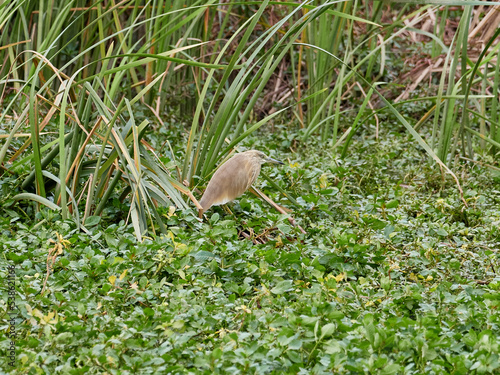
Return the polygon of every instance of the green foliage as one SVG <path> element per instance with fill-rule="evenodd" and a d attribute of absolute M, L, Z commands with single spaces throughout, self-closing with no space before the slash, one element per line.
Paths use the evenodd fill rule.
<path fill-rule="evenodd" d="M 233 2 L 165 0 L 153 1 L 13 1 L 0 3 L 0 110 L 1 145 L 0 214 L 0 278 L 5 279 L 9 265 L 16 269 L 16 368 L 5 362 L 10 340 L 0 335 L 0 367 L 3 372 L 81 374 L 190 373 L 321 374 L 325 373 L 428 374 L 491 374 L 499 372 L 500 230 L 498 156 L 499 139 L 498 110 L 499 68 L 497 23 L 487 24 L 493 18 L 485 2 L 465 1 L 461 7 L 445 1 L 421 1 L 419 5 L 359 1 L 323 2 Z M 233 216 L 214 206 L 202 223 L 193 215 L 193 202 L 214 168 L 238 146 L 274 153 L 287 165 L 273 169 L 265 167 L 258 185 L 272 200 L 294 211 L 282 215 L 248 193 L 231 204 Z M 8 289 L 2 289 L 0 300 L 4 331 L 8 326 Z M 478 35 L 471 27 L 485 31 L 482 48 L 474 48 Z M 427 161 L 430 155 L 442 169 L 442 174 Z"/>
<path fill-rule="evenodd" d="M 263 132 L 250 141 L 256 146 L 272 137 L 273 144 L 284 144 L 278 149 L 287 166 L 272 171 L 272 179 L 296 194 L 298 205 L 294 217 L 306 231 L 305 235 L 249 194 L 233 204 L 234 218 L 215 207 L 206 223 L 199 223 L 187 212 L 160 211 L 169 234 L 137 241 L 132 225 L 111 224 L 90 216 L 86 222 L 88 233 L 81 233 L 73 223 L 45 211 L 43 224 L 19 216 L 21 204 L 4 195 L 1 240 L 4 257 L 0 262 L 1 273 L 10 265 L 15 265 L 18 280 L 16 302 L 23 318 L 18 320 L 17 367 L 10 373 L 136 373 L 140 372 L 185 373 L 342 373 L 419 374 L 423 373 L 482 374 L 499 372 L 499 309 L 498 247 L 500 243 L 499 186 L 482 168 L 473 168 L 463 180 L 468 209 L 464 209 L 451 180 L 439 192 L 426 182 L 440 179 L 440 175 L 424 164 L 425 154 L 408 144 L 407 136 L 398 132 L 387 133 L 379 144 L 353 137 L 354 153 L 343 159 L 330 157 L 327 148 L 311 142 L 302 145 L 299 155 L 288 150 L 286 139 Z M 42 294 L 48 255 L 59 243 L 64 250 L 57 257 Z M 264 182 L 264 191 L 271 196 L 278 193 Z M 2 359 L 7 344 L 3 335 L 0 342 Z M 108 221 L 120 212 L 108 211 Z"/>

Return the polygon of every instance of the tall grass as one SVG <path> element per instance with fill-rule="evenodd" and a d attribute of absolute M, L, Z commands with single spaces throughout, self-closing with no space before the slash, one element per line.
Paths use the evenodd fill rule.
<path fill-rule="evenodd" d="M 11 134 L 17 133 L 24 122 L 29 123 L 30 135 L 19 151 L 33 149 L 28 158 L 17 160 L 22 153 L 16 153 L 6 160 L 8 150 L 15 137 L 7 138 L 0 154 L 1 162 L 8 162 L 11 171 L 24 175 L 30 164 L 35 168 L 24 178 L 23 189 L 34 189 L 37 195 L 22 195 L 16 198 L 29 198 L 53 208 L 55 203 L 60 209 L 62 217 L 67 218 L 71 212 L 78 214 L 78 202 L 84 201 L 83 222 L 92 215 L 99 215 L 110 196 L 120 183 L 130 192 L 130 217 L 139 238 L 150 228 L 166 231 L 156 207 L 173 205 L 184 210 L 188 207 L 180 192 L 194 199 L 190 191 L 173 177 L 157 160 L 153 160 L 141 141 L 148 126 L 148 120 L 135 124 L 133 106 L 140 101 L 151 106 L 156 93 L 169 91 L 164 88 L 180 79 L 176 65 L 204 67 L 213 66 L 191 59 L 179 59 L 175 55 L 190 49 L 199 50 L 200 43 L 186 44 L 188 34 L 200 42 L 199 36 L 191 33 L 201 31 L 197 24 L 211 3 L 203 2 L 193 3 L 192 8 L 185 8 L 183 2 L 148 4 L 143 5 L 139 2 L 96 2 L 89 7 L 84 7 L 85 2 L 45 2 L 21 2 L 7 9 L 10 13 L 2 13 L 6 33 L 2 33 L 4 74 L 1 80 L 4 106 L 0 119 L 2 123 L 9 117 L 15 118 L 20 108 L 26 107 L 29 111 L 22 111 Z M 172 46 L 176 32 L 189 32 Z M 56 131 L 56 137 L 46 135 L 45 128 Z M 48 171 L 58 169 L 58 177 Z M 155 50 L 159 45 L 162 49 L 158 54 Z M 30 30 L 39 30 L 36 35 Z"/>
<path fill-rule="evenodd" d="M 0 124 L 5 134 L 0 151 L 0 164 L 23 180 L 24 192 L 15 199 L 28 199 L 60 211 L 63 218 L 74 216 L 83 224 L 94 216 L 101 215 L 111 197 L 127 198 L 131 207 L 128 215 L 140 239 L 147 231 L 165 231 L 158 206 L 172 206 L 184 210 L 197 204 L 191 189 L 203 185 L 218 163 L 229 156 L 240 142 L 278 115 L 295 113 L 298 127 L 303 127 L 303 139 L 318 137 L 323 142 L 330 141 L 334 151 L 342 145 L 342 156 L 347 155 L 353 137 L 374 115 L 377 95 L 387 111 L 402 123 L 433 159 L 450 173 L 457 152 L 471 159 L 476 149 L 488 150 L 496 157 L 500 140 L 498 113 L 499 68 L 497 31 L 488 32 L 494 25 L 494 14 L 486 8 L 479 15 L 474 2 L 464 1 L 462 7 L 448 7 L 446 1 L 416 6 L 363 1 L 253 2 L 245 3 L 233 2 L 164 0 L 144 1 L 69 1 L 56 0 L 28 1 L 14 0 L 0 4 Z M 433 102 L 434 107 L 416 122 L 419 127 L 434 115 L 430 138 L 420 135 L 397 109 L 398 102 L 385 98 L 387 66 L 393 49 L 415 35 L 430 40 L 430 55 L 436 62 L 427 74 L 438 81 L 435 93 L 420 100 Z M 161 157 L 144 139 L 148 132 L 166 126 L 165 116 L 167 112 L 182 126 L 182 118 L 191 120 L 183 160 L 163 165 Z M 281 108 L 269 110 L 258 120 L 251 120 L 262 96 L 270 91 L 273 79 L 284 75 L 295 85 L 280 100 Z M 471 42 L 480 29 L 487 31 L 480 52 L 471 48 Z M 447 18 L 460 19 L 456 30 L 447 28 Z M 138 119 L 137 112 L 150 109 L 146 119 Z M 400 96 L 416 100 L 411 89 Z M 412 89 L 424 82 L 422 73 Z M 343 124 L 350 117 L 354 123 Z"/>

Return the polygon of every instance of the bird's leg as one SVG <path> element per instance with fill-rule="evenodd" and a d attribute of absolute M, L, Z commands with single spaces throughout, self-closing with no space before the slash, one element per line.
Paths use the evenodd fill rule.
<path fill-rule="evenodd" d="M 222 205 L 222 207 L 226 213 L 227 213 L 234 216 L 234 215 L 227 204 L 223 204 L 225 205 Z"/>

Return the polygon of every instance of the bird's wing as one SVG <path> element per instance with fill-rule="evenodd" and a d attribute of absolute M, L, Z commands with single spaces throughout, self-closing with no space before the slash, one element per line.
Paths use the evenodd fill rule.
<path fill-rule="evenodd" d="M 200 202 L 205 211 L 211 206 L 224 204 L 238 197 L 244 193 L 256 179 L 260 171 L 260 163 L 256 164 L 247 158 L 241 157 L 238 154 L 222 165 L 215 173 L 210 181 Z"/>

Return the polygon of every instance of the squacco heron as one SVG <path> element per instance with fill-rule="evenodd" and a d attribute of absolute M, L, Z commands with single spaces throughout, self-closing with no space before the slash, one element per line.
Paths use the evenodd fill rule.
<path fill-rule="evenodd" d="M 262 151 L 250 150 L 235 155 L 226 162 L 214 173 L 199 203 L 203 208 L 198 210 L 200 219 L 204 212 L 208 210 L 211 206 L 224 204 L 242 195 L 255 181 L 259 175 L 261 170 L 261 165 L 267 162 L 278 164 L 284 164 L 283 162 L 276 160 L 265 155 Z"/>

